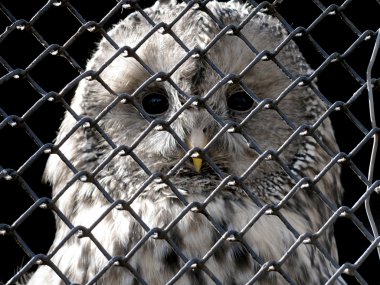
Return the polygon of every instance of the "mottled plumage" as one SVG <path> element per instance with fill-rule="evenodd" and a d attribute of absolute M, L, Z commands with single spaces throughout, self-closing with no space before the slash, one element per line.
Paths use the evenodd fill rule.
<path fill-rule="evenodd" d="M 221 3 L 211 1 L 202 9 L 197 5 L 186 10 L 186 4 L 158 3 L 145 11 L 151 22 L 137 11 L 110 29 L 108 39 L 103 39 L 87 65 L 87 71 L 99 72 L 81 80 L 71 104 L 72 112 L 67 111 L 56 141 L 57 151 L 50 156 L 44 178 L 51 183 L 56 206 L 72 225 L 64 223 L 58 214 L 56 236 L 50 251 L 52 261 L 71 283 L 86 284 L 95 277 L 97 285 L 165 284 L 172 279 L 178 284 L 245 284 L 251 280 L 255 284 L 323 284 L 336 272 L 328 257 L 337 264 L 337 253 L 331 225 L 320 230 L 339 203 L 342 192 L 337 165 L 320 175 L 321 171 L 330 161 L 337 148 L 329 119 L 325 118 L 307 133 L 295 130 L 315 124 L 326 109 L 313 82 L 304 86 L 294 83 L 299 76 L 307 76 L 312 72 L 294 42 L 288 40 L 286 31 L 276 17 L 259 12 L 249 16 L 254 8 L 237 2 Z M 57 285 L 65 282 L 48 266 L 43 264 L 31 278 L 29 285 Z M 237 26 L 249 17 L 241 30 L 215 38 L 226 25 Z M 173 24 L 166 32 L 154 29 L 154 23 Z M 310 243 L 298 243 L 297 238 L 317 233 Z M 261 58 L 261 51 L 270 51 L 275 57 Z M 191 268 L 184 265 L 188 262 L 197 264 L 197 259 L 205 261 Z M 192 152 L 204 159 L 191 161 Z M 70 225 L 83 227 L 81 235 Z M 269 149 L 273 156 L 264 155 Z"/>

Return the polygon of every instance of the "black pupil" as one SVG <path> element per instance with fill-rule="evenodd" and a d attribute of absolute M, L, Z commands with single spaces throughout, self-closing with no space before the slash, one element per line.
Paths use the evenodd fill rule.
<path fill-rule="evenodd" d="M 168 99 L 165 95 L 158 93 L 150 93 L 152 94 L 148 94 L 143 98 L 142 103 L 142 105 L 144 109 L 148 114 L 152 115 L 156 115 L 164 113 L 168 109 L 169 105 Z"/>
<path fill-rule="evenodd" d="M 246 93 L 242 91 L 243 92 L 239 92 L 235 93 L 228 97 L 227 102 L 229 108 L 235 111 L 247 111 L 251 109 L 253 105 L 254 102 L 252 98 Z"/>

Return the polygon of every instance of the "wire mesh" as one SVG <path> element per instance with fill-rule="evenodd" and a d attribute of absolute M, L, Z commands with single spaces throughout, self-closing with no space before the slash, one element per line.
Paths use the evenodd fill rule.
<path fill-rule="evenodd" d="M 289 33 L 283 45 L 292 40 L 296 41 L 315 71 L 308 77 L 293 78 L 290 72 L 275 59 L 283 46 L 274 51 L 259 52 L 250 46 L 257 56 L 251 65 L 263 60 L 273 60 L 292 81 L 292 86 L 280 94 L 285 98 L 293 86 L 307 85 L 318 76 L 320 91 L 314 90 L 326 105 L 327 111 L 311 126 L 296 127 L 277 105 L 282 98 L 263 100 L 256 107 L 258 111 L 270 106 L 294 132 L 283 144 L 287 146 L 300 135 L 311 135 L 332 158 L 315 179 L 298 178 L 280 158 L 283 149 L 263 149 L 244 133 L 242 125 L 226 121 L 208 106 L 207 101 L 223 84 L 240 79 L 234 74 L 225 74 L 210 60 L 205 57 L 206 62 L 220 78 L 219 82 L 203 96 L 188 96 L 170 77 L 191 57 L 202 56 L 226 35 L 233 34 L 249 45 L 249 41 L 239 32 L 245 23 L 235 26 L 225 26 L 207 7 L 208 1 L 186 1 L 187 7 L 170 23 L 155 23 L 143 9 L 154 4 L 149 1 L 124 1 L 102 4 L 91 14 L 87 8 L 94 4 L 75 1 L 42 1 L 27 9 L 17 2 L 0 2 L 2 27 L 0 36 L 1 88 L 0 114 L 1 154 L 0 166 L 1 198 L 0 243 L 2 247 L 0 284 L 16 284 L 40 264 L 49 265 L 66 285 L 72 282 L 51 260 L 72 236 L 88 237 L 107 260 L 106 265 L 86 284 L 96 284 L 114 265 L 126 268 L 141 285 L 147 283 L 130 260 L 149 239 L 164 239 L 184 264 L 167 284 L 174 284 L 187 272 L 199 267 L 216 284 L 223 284 L 206 265 L 226 240 L 236 240 L 244 244 L 242 237 L 263 215 L 276 215 L 294 235 L 296 242 L 277 260 L 263 261 L 248 244 L 244 246 L 260 265 L 260 269 L 253 275 L 248 284 L 254 284 L 269 271 L 276 271 L 290 284 L 298 284 L 281 267 L 302 243 L 313 243 L 333 265 L 336 271 L 325 284 L 334 284 L 341 276 L 350 284 L 380 284 L 376 271 L 380 264 L 380 241 L 378 230 L 380 215 L 378 208 L 380 188 L 378 168 L 376 164 L 379 132 L 375 116 L 379 105 L 376 96 L 380 91 L 379 68 L 376 64 L 380 43 L 380 23 L 376 12 L 380 12 L 380 3 L 376 0 L 359 3 L 355 1 L 325 1 L 311 0 L 296 4 L 286 1 L 250 1 L 254 8 L 247 21 L 260 11 L 270 14 L 279 19 Z M 202 106 L 221 127 L 212 140 L 216 140 L 229 132 L 240 132 L 260 155 L 256 162 L 240 177 L 229 176 L 207 155 L 208 147 L 189 149 L 171 125 L 188 106 Z M 151 76 L 138 89 L 143 89 L 154 81 L 167 81 L 185 100 L 182 108 L 168 120 L 152 119 L 136 101 L 133 94 L 117 94 L 99 75 L 119 56 L 133 57 Z M 319 189 L 313 190 L 334 213 L 317 233 L 300 234 L 281 213 L 281 209 L 301 187 L 311 187 L 336 164 L 341 164 L 345 199 L 337 208 Z M 137 55 L 136 48 L 119 46 L 106 32 L 113 24 L 136 10 L 152 25 L 152 30 L 141 38 L 141 45 L 157 32 L 170 35 L 187 55 L 168 72 L 156 72 Z M 180 214 L 164 228 L 150 228 L 130 206 L 152 182 L 166 183 L 184 206 Z M 113 256 L 95 237 L 93 230 L 114 209 L 127 211 L 146 232 L 126 256 Z M 223 228 L 208 211 L 207 206 L 226 185 L 240 187 L 260 209 L 241 232 Z M 89 228 L 74 224 L 57 205 L 57 200 L 77 181 L 93 184 L 110 204 Z M 204 215 L 221 236 L 202 258 L 188 258 L 168 234 L 191 211 Z M 188 202 L 171 179 L 187 159 L 199 153 L 222 180 L 204 202 Z M 277 204 L 266 204 L 244 187 L 244 181 L 265 159 L 275 159 L 295 184 L 288 195 Z M 170 133 L 187 153 L 168 173 L 153 173 L 134 151 L 153 129 Z M 127 200 L 112 197 L 96 177 L 109 163 L 120 156 L 131 156 L 147 176 L 145 183 Z M 80 170 L 61 151 L 62 146 L 78 128 L 94 129 L 112 149 L 108 157 L 94 169 L 86 171 Z M 120 103 L 133 104 L 150 123 L 148 128 L 129 146 L 115 144 L 112 139 L 97 123 Z M 203 49 L 190 49 L 171 28 L 195 5 L 206 12 L 220 28 L 220 33 Z M 96 118 L 78 116 L 69 104 L 79 82 L 89 78 L 98 82 L 115 97 Z M 74 174 L 62 189 L 52 197 L 50 187 L 40 182 L 47 156 L 52 153 L 58 156 Z M 97 71 L 84 69 L 90 51 L 101 38 L 105 38 L 115 50 L 114 56 Z M 314 132 L 327 117 L 332 119 L 341 151 L 335 155 Z M 318 243 L 318 238 L 330 225 L 335 227 L 339 256 L 339 265 Z M 76 121 L 74 128 L 55 145 L 53 141 L 64 111 L 69 112 Z M 71 230 L 52 252 L 47 253 L 54 236 L 54 214 Z M 302 13 L 298 12 L 301 4 L 305 6 Z"/>

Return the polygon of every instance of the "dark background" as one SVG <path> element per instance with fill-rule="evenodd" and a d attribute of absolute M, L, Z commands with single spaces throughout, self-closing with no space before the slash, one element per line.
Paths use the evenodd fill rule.
<path fill-rule="evenodd" d="M 20 267 L 29 260 L 23 249 L 23 241 L 34 253 L 47 252 L 54 236 L 54 219 L 50 211 L 39 208 L 24 214 L 33 204 L 36 199 L 50 196 L 50 186 L 40 183 L 47 155 L 38 151 L 41 145 L 52 142 L 62 119 L 64 109 L 60 102 L 45 101 L 34 111 L 28 113 L 24 124 L 18 124 L 14 127 L 2 120 L 12 115 L 22 117 L 41 97 L 43 91 L 59 91 L 79 74 L 80 70 L 70 64 L 67 57 L 51 54 L 40 56 L 46 48 L 35 37 L 41 36 L 47 46 L 54 44 L 64 45 L 81 26 L 80 16 L 74 17 L 62 0 L 61 5 L 53 6 L 38 14 L 37 18 L 32 19 L 41 8 L 46 4 L 46 0 L 8 0 L 0 2 L 0 33 L 3 33 L 0 37 L 0 79 L 13 69 L 24 69 L 32 64 L 27 76 L 0 81 L 0 169 L 22 169 L 22 175 L 10 180 L 0 175 L 0 224 L 11 224 L 21 221 L 16 234 L 0 235 L 0 282 L 6 283 Z M 376 31 L 380 26 L 380 4 L 378 0 L 350 0 L 342 14 L 337 13 L 322 17 L 314 23 L 321 14 L 321 10 L 315 3 L 327 6 L 334 4 L 340 5 L 345 1 L 283 0 L 275 10 L 294 28 L 299 26 L 312 27 L 310 34 L 315 43 L 306 35 L 300 37 L 296 40 L 312 68 L 316 69 L 325 61 L 324 54 L 329 55 L 336 52 L 342 55 L 349 52 L 344 60 L 331 63 L 322 69 L 318 77 L 319 87 L 322 92 L 331 102 L 340 101 L 347 102 L 366 80 L 366 71 L 375 41 L 375 35 L 364 41 L 358 40 L 360 34 L 367 30 Z M 371 243 L 350 219 L 341 217 L 336 224 L 336 234 L 341 264 L 348 262 L 355 263 Z M 339 146 L 343 152 L 349 153 L 365 138 L 365 133 L 342 112 L 337 111 L 331 116 Z M 72 58 L 84 70 L 86 60 L 102 35 L 99 31 L 92 32 L 85 30 L 66 50 Z M 99 22 L 118 2 L 111 1 L 74 0 L 69 2 L 80 14 L 84 21 L 92 21 Z M 365 192 L 366 186 L 349 166 L 343 166 L 342 180 L 346 192 L 343 205 L 352 207 Z M 380 264 L 376 251 L 372 251 L 357 270 L 369 284 L 380 284 L 379 272 Z M 365 90 L 348 108 L 367 130 L 371 129 L 369 114 L 368 95 Z M 352 161 L 363 174 L 367 175 L 372 143 L 371 139 L 352 157 Z M 106 30 L 119 20 L 127 16 L 132 10 L 119 8 L 103 25 Z M 380 196 L 373 192 L 371 196 L 372 210 L 378 225 L 380 224 Z M 33 22 L 32 28 L 16 29 L 10 27 L 11 33 L 4 33 L 7 26 L 11 26 L 12 22 L 22 19 Z M 354 214 L 368 230 L 369 226 L 364 205 L 360 205 Z M 374 92 L 378 121 L 380 116 L 379 83 L 376 84 Z M 379 58 L 372 72 L 372 78 L 380 78 Z M 380 179 L 380 161 L 377 162 L 373 181 Z M 344 275 L 349 284 L 359 284 L 354 278 Z M 154 1 L 139 1 L 142 7 L 150 6 Z M 65 101 L 70 102 L 72 92 L 65 96 Z M 32 155 L 34 160 L 25 164 Z"/>

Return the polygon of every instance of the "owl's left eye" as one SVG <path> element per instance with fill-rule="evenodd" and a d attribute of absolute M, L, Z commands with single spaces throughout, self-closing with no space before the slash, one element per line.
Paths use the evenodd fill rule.
<path fill-rule="evenodd" d="M 254 102 L 253 100 L 246 92 L 242 91 L 238 91 L 230 95 L 227 99 L 227 104 L 229 108 L 233 111 L 241 112 L 245 112 L 251 110 L 253 106 Z"/>
<path fill-rule="evenodd" d="M 147 114 L 152 115 L 158 115 L 162 114 L 168 110 L 169 106 L 169 102 L 167 96 L 163 94 L 159 93 L 147 93 L 143 98 L 141 104 Z"/>

